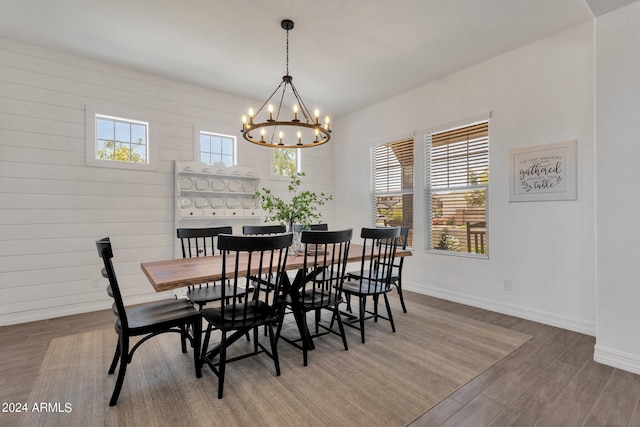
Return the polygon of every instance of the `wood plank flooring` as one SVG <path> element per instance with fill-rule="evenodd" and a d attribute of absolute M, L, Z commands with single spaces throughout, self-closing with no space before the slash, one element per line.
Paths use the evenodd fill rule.
<path fill-rule="evenodd" d="M 410 301 L 528 334 L 535 337 L 519 349 L 480 375 L 412 423 L 412 427 L 435 426 L 471 426 L 475 427 L 530 426 L 611 426 L 640 427 L 640 376 L 595 363 L 592 356 L 596 338 L 537 323 L 406 291 L 405 297 Z M 25 402 L 28 397 L 51 339 L 88 331 L 113 328 L 114 319 L 110 310 L 96 312 L 0 328 L 0 397 L 2 402 Z M 17 424 L 17 417 L 1 412 L 0 424 L 9 426 Z"/>

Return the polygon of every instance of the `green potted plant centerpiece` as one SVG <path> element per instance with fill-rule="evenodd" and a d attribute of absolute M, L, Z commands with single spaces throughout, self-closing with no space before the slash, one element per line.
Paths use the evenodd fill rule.
<path fill-rule="evenodd" d="M 261 207 L 267 214 L 264 222 L 275 221 L 283 225 L 287 226 L 289 231 L 293 231 L 293 224 L 300 224 L 306 228 L 315 221 L 319 222 L 322 216 L 317 207 L 324 205 L 327 201 L 332 200 L 332 196 L 322 193 L 318 194 L 307 190 L 301 191 L 300 187 L 301 183 L 301 177 L 305 176 L 305 172 L 298 172 L 291 175 L 291 180 L 288 186 L 289 193 L 291 197 L 289 202 L 273 194 L 270 189 L 264 188 L 260 191 L 256 191 L 255 195 L 260 199 Z"/>

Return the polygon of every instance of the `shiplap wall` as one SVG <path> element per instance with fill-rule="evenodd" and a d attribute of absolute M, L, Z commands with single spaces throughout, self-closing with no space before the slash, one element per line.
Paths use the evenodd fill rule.
<path fill-rule="evenodd" d="M 174 160 L 192 160 L 194 124 L 205 125 L 205 129 L 238 136 L 238 163 L 255 166 L 264 185 L 285 196 L 288 181 L 269 179 L 268 149 L 244 142 L 239 134 L 241 114 L 255 102 L 100 62 L 5 39 L 0 39 L 0 326 L 107 308 L 112 304 L 105 292 L 106 284 L 102 278 L 96 288 L 93 279 L 99 275 L 100 263 L 95 247 L 95 239 L 110 235 L 114 247 L 116 269 L 127 304 L 132 304 L 168 296 L 155 293 L 139 268 L 140 262 L 174 257 L 174 222 Z M 120 109 L 124 112 L 140 112 L 152 118 L 157 137 L 151 144 L 158 149 L 156 171 L 149 172 L 85 166 L 85 105 Z M 332 143 L 311 150 L 303 150 L 302 165 L 306 174 L 305 189 L 334 193 Z M 334 207 L 330 204 L 322 209 L 325 220 L 332 223 Z"/>

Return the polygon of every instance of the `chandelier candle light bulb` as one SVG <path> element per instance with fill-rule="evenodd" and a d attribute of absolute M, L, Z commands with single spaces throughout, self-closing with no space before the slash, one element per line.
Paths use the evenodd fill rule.
<path fill-rule="evenodd" d="M 305 148 L 319 146 L 329 141 L 331 132 L 329 115 L 325 117 L 324 125 L 320 123 L 320 111 L 316 108 L 312 116 L 293 83 L 293 78 L 289 73 L 289 32 L 294 26 L 293 21 L 286 19 L 281 22 L 281 28 L 287 31 L 286 43 L 286 72 L 277 88 L 258 110 L 254 113 L 253 109 L 249 109 L 248 118 L 245 114 L 242 118 L 242 133 L 244 139 L 258 145 L 277 148 Z M 293 115 L 292 120 L 285 120 L 281 118 L 282 105 L 292 105 Z M 286 139 L 284 133 L 281 129 L 285 126 L 294 127 L 295 133 L 291 132 Z M 275 105 L 271 103 L 272 98 L 279 92 L 279 102 Z M 260 128 L 260 140 L 252 134 L 252 130 Z M 279 142 L 275 139 L 277 134 Z M 288 97 L 286 96 L 289 88 Z"/>

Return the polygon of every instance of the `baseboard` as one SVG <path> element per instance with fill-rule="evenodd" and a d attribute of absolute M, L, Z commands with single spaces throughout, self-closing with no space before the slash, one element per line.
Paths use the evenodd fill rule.
<path fill-rule="evenodd" d="M 607 348 L 600 345 L 596 344 L 594 348 L 594 361 L 603 364 L 630 372 L 636 374 L 640 374 L 640 356 L 627 353 Z"/>
<path fill-rule="evenodd" d="M 81 305 L 74 305 L 55 307 L 44 309 L 6 314 L 0 316 L 0 326 L 6 326 L 16 324 L 26 323 L 54 318 L 80 314 L 108 309 L 111 309 L 112 301 L 107 300 L 89 303 L 85 303 Z M 127 298 L 126 305 L 134 305 L 167 298 L 167 293 L 158 294 L 144 295 Z"/>
<path fill-rule="evenodd" d="M 403 289 L 451 301 L 476 307 L 508 315 L 541 323 L 591 336 L 595 336 L 595 323 L 568 317 L 515 305 L 495 301 L 454 292 L 403 281 Z"/>

